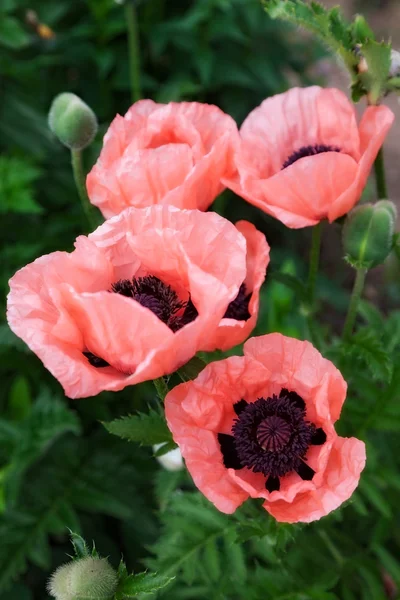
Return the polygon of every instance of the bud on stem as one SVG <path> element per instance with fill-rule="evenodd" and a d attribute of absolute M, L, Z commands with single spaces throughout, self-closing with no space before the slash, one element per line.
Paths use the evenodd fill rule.
<path fill-rule="evenodd" d="M 93 140 L 97 132 L 98 127 L 96 117 L 92 109 L 77 96 L 75 94 L 66 92 L 60 94 L 54 99 L 49 112 L 48 120 L 51 131 L 56 135 L 60 142 L 72 150 L 82 150 L 88 146 Z"/>
<path fill-rule="evenodd" d="M 117 574 L 105 558 L 97 558 L 89 556 L 84 558 L 70 562 L 56 570 L 49 581 L 48 588 L 49 593 L 57 600 L 112 600 L 116 591 L 118 583 Z"/>

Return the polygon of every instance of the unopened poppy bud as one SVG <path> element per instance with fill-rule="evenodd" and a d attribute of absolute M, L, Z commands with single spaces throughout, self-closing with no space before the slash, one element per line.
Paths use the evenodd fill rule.
<path fill-rule="evenodd" d="M 93 140 L 97 132 L 98 127 L 96 117 L 92 109 L 77 96 L 72 93 L 66 92 L 59 95 L 54 99 L 49 112 L 48 122 L 51 130 L 63 144 L 72 150 L 81 150 L 88 146 Z"/>
<path fill-rule="evenodd" d="M 101 558 L 87 557 L 85 558 L 71 562 L 59 568 L 51 577 L 48 587 L 50 594 L 57 600 L 80 600 L 84 598 L 92 598 L 98 600 L 112 600 L 116 591 L 118 582 L 117 574 L 105 558 Z"/>
<path fill-rule="evenodd" d="M 179 448 L 175 448 L 167 452 L 166 453 L 156 457 L 158 461 L 166 470 L 171 471 L 177 471 L 182 470 L 184 465 L 182 456 L 181 452 Z M 153 451 L 156 453 L 164 444 L 157 444 L 153 446 Z"/>
<path fill-rule="evenodd" d="M 48 582 L 47 587 L 49 594 L 57 600 L 70 600 L 71 597 L 68 591 L 68 584 L 69 574 L 73 563 L 71 562 L 66 564 L 59 567 L 51 576 Z"/>
<path fill-rule="evenodd" d="M 396 209 L 393 203 L 387 200 L 382 200 L 374 205 L 370 204 L 365 204 L 354 209 L 347 217 L 343 230 L 343 245 L 346 258 L 351 265 L 357 268 L 370 268 L 382 264 L 391 251 L 393 243 L 394 228 L 396 219 Z"/>
<path fill-rule="evenodd" d="M 389 77 L 396 77 L 400 76 L 400 52 L 392 49 L 391 52 L 391 62 L 389 72 Z"/>

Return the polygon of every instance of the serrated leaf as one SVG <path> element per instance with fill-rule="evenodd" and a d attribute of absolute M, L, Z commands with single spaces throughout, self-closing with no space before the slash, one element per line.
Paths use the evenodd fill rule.
<path fill-rule="evenodd" d="M 130 441 L 136 442 L 142 445 L 152 445 L 167 443 L 173 443 L 172 435 L 168 428 L 164 416 L 153 410 L 148 413 L 141 413 L 120 418 L 110 422 L 103 424 L 109 433 Z"/>
<path fill-rule="evenodd" d="M 142 593 L 146 594 L 155 592 L 167 586 L 173 581 L 175 577 L 168 576 L 160 574 L 143 572 L 143 573 L 129 575 L 123 582 L 120 589 L 116 592 L 124 598 L 133 598 Z"/>
<path fill-rule="evenodd" d="M 366 328 L 360 330 L 347 342 L 342 345 L 341 350 L 344 356 L 350 359 L 354 359 L 359 364 L 365 364 L 370 371 L 374 379 L 389 382 L 393 373 L 393 363 L 389 354 L 384 348 L 382 342 L 374 331 L 370 328 Z"/>
<path fill-rule="evenodd" d="M 76 559 L 87 558 L 90 554 L 87 544 L 83 537 L 76 533 L 70 530 L 70 540 L 73 546 Z"/>
<path fill-rule="evenodd" d="M 373 40 L 367 40 L 362 46 L 361 51 L 367 63 L 368 69 L 365 73 L 360 74 L 360 78 L 363 84 L 369 93 L 369 99 L 372 104 L 376 104 L 381 97 L 385 93 L 391 62 L 391 45 L 384 42 L 377 42 Z"/>
<path fill-rule="evenodd" d="M 349 25 L 345 23 L 337 8 L 329 10 L 322 5 L 316 2 L 307 3 L 300 0 L 264 0 L 264 6 L 268 14 L 274 19 L 279 18 L 306 29 L 319 36 L 322 42 L 340 56 L 352 74 L 354 68 L 357 63 L 357 59 L 352 50 L 352 42 L 351 29 Z"/>

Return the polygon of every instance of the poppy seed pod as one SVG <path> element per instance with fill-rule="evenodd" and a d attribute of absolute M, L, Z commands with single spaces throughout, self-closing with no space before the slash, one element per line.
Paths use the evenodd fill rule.
<path fill-rule="evenodd" d="M 87 147 L 93 140 L 97 132 L 98 126 L 96 117 L 92 109 L 77 96 L 75 94 L 66 92 L 60 94 L 54 99 L 49 112 L 48 122 L 51 130 L 56 136 L 62 144 L 73 150 L 81 150 Z"/>
<path fill-rule="evenodd" d="M 48 587 L 50 594 L 57 600 L 80 600 L 92 598 L 98 600 L 111 600 L 115 593 L 118 582 L 117 574 L 105 558 L 95 558 L 90 556 L 79 560 L 71 562 L 59 568 L 51 577 Z"/>
<path fill-rule="evenodd" d="M 343 247 L 347 259 L 351 264 L 357 268 L 369 268 L 374 267 L 384 262 L 392 249 L 394 229 L 396 218 L 396 209 L 393 203 L 387 200 L 382 200 L 374 205 L 370 204 L 366 204 L 358 207 L 351 212 L 346 220 L 343 231 Z"/>

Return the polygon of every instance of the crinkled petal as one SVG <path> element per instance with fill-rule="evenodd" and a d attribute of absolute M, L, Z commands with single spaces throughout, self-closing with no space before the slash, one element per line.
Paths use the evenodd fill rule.
<path fill-rule="evenodd" d="M 355 438 L 345 438 L 337 437 L 332 448 L 322 484 L 317 489 L 304 492 L 295 496 L 291 502 L 279 501 L 272 502 L 266 501 L 263 506 L 277 521 L 290 523 L 299 522 L 311 522 L 319 519 L 337 508 L 344 502 L 349 499 L 358 485 L 360 475 L 365 465 L 366 458 L 365 443 Z"/>
<path fill-rule="evenodd" d="M 227 318 L 223 318 L 218 327 L 213 337 L 211 333 L 210 334 L 206 350 L 210 351 L 216 349 L 220 349 L 224 351 L 241 343 L 248 337 L 256 325 L 258 316 L 260 289 L 265 279 L 266 271 L 270 258 L 269 256 L 270 248 L 264 235 L 260 232 L 250 223 L 246 221 L 240 221 L 236 223 L 236 227 L 246 239 L 247 248 L 246 257 L 246 278 L 244 282 L 246 287 L 246 292 L 251 295 L 249 306 L 250 319 L 243 321 Z"/>
<path fill-rule="evenodd" d="M 340 412 L 346 396 L 347 385 L 341 374 L 331 362 L 324 358 L 310 343 L 283 336 L 278 333 L 251 338 L 244 345 L 244 355 L 260 362 L 272 372 L 271 383 L 275 388 L 268 393 L 278 393 L 283 388 L 295 391 L 305 400 L 307 409 L 307 417 L 318 426 L 323 426 L 327 423 L 335 422 L 339 418 Z"/>

